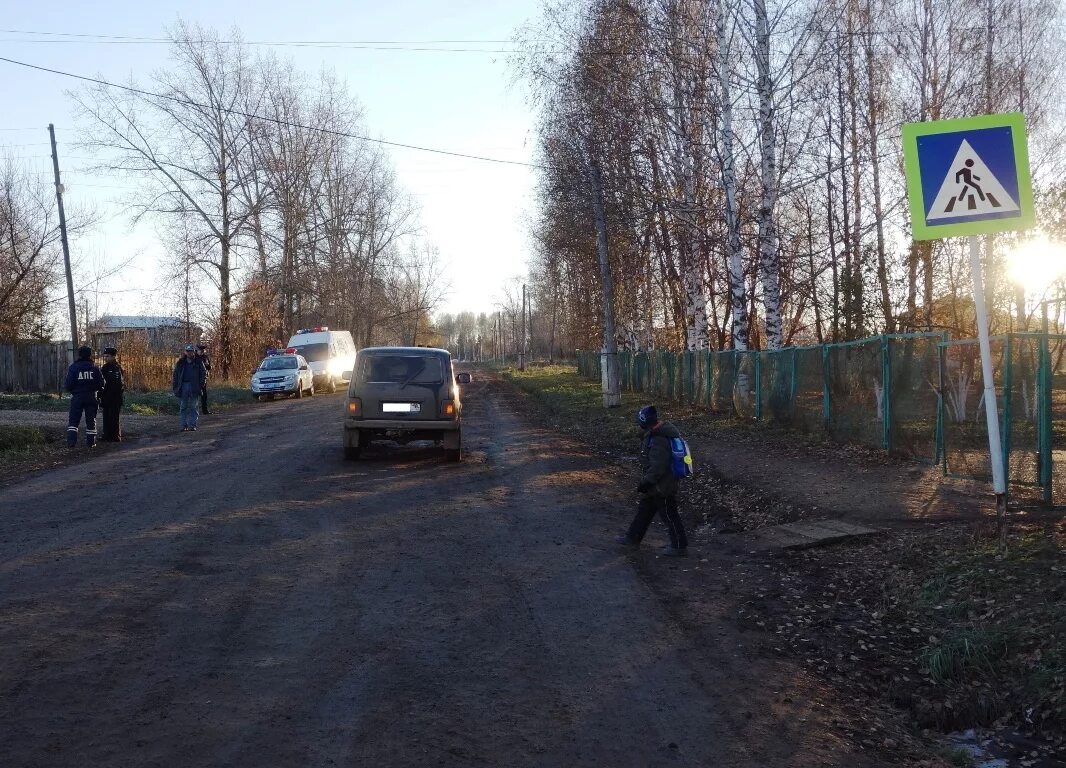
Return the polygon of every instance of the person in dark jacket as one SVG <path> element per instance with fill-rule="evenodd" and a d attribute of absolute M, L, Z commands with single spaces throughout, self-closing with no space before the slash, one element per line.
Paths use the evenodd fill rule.
<path fill-rule="evenodd" d="M 72 449 L 76 447 L 80 422 L 84 414 L 86 444 L 89 449 L 95 448 L 97 431 L 96 422 L 98 407 L 96 393 L 104 387 L 104 381 L 101 371 L 92 361 L 92 351 L 90 347 L 82 346 L 77 351 L 77 359 L 69 368 L 64 381 L 64 388 L 71 393 L 67 433 L 67 446 Z"/>
<path fill-rule="evenodd" d="M 202 362 L 206 372 L 206 377 L 209 378 L 211 370 L 211 362 L 208 354 L 206 345 L 200 343 L 197 347 L 196 355 Z M 208 407 L 208 390 L 205 378 L 205 383 L 201 395 L 201 414 L 210 414 Z"/>
<path fill-rule="evenodd" d="M 636 491 L 640 495 L 637 512 L 626 534 L 617 539 L 620 544 L 633 547 L 639 546 L 654 516 L 658 512 L 667 528 L 670 544 L 660 552 L 666 556 L 685 556 L 687 552 L 687 538 L 684 527 L 679 515 L 677 497 L 679 482 L 673 471 L 672 462 L 671 439 L 680 437 L 680 433 L 670 422 L 660 421 L 655 406 L 642 407 L 638 414 L 638 424 L 645 433 L 641 443 L 640 462 L 642 475 Z"/>
<path fill-rule="evenodd" d="M 172 391 L 175 396 L 180 398 L 180 420 L 182 431 L 196 431 L 198 420 L 198 407 L 202 391 L 206 381 L 206 370 L 202 361 L 195 353 L 195 347 L 191 344 L 186 346 L 184 355 L 177 361 L 172 378 Z"/>
<path fill-rule="evenodd" d="M 99 400 L 103 416 L 103 429 L 102 440 L 106 442 L 118 442 L 122 441 L 120 418 L 120 412 L 124 402 L 124 374 L 121 366 L 117 361 L 118 350 L 114 347 L 106 347 L 103 351 L 105 363 L 100 369 L 106 386 L 99 392 Z"/>

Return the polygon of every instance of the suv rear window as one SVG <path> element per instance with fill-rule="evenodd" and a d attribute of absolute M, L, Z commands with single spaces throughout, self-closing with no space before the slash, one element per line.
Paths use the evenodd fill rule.
<path fill-rule="evenodd" d="M 371 355 L 362 358 L 359 365 L 359 380 L 365 383 L 392 383 L 439 384 L 444 381 L 444 370 L 441 360 L 438 356 L 420 355 Z"/>

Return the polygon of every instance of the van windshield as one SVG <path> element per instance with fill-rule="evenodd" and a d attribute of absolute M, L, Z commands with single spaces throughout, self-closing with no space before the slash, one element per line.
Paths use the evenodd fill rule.
<path fill-rule="evenodd" d="M 444 380 L 443 366 L 438 356 L 418 355 L 382 354 L 363 357 L 359 365 L 359 378 L 364 383 L 425 384 L 441 384 Z"/>
<path fill-rule="evenodd" d="M 296 353 L 302 356 L 309 362 L 321 362 L 329 360 L 329 343 L 311 343 L 307 344 L 295 346 Z"/>

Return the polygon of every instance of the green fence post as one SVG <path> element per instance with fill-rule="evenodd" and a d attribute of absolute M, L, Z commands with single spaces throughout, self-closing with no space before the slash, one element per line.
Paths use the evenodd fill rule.
<path fill-rule="evenodd" d="M 792 351 L 791 382 L 790 399 L 790 411 L 794 414 L 795 402 L 798 391 L 797 375 L 798 371 L 798 362 L 797 358 L 798 352 L 797 348 L 793 346 Z"/>
<path fill-rule="evenodd" d="M 1052 382 L 1050 362 L 1049 323 L 1047 312 L 1047 302 L 1042 302 L 1042 333 L 1039 341 L 1040 357 L 1038 384 L 1040 389 L 1039 402 L 1039 425 L 1038 429 L 1040 466 L 1039 477 L 1043 492 L 1043 501 L 1049 505 L 1052 501 L 1053 473 L 1052 444 Z"/>
<path fill-rule="evenodd" d="M 1007 333 L 1005 340 L 1005 365 L 1003 387 L 1003 396 L 1004 402 L 1001 431 L 1002 458 L 1006 492 L 1009 500 L 1010 478 L 1010 461 L 1012 422 L 1013 356 L 1013 333 Z"/>
<path fill-rule="evenodd" d="M 830 374 L 830 368 L 829 345 L 821 344 L 822 362 L 823 394 L 823 429 L 828 432 L 830 427 L 831 407 Z"/>
<path fill-rule="evenodd" d="M 704 389 L 704 405 L 709 408 L 712 406 L 713 363 L 714 361 L 714 352 L 709 350 L 704 353 L 705 355 L 704 368 L 705 372 Z"/>
<path fill-rule="evenodd" d="M 890 452 L 892 447 L 892 429 L 891 420 L 892 416 L 891 403 L 891 352 L 890 348 L 891 340 L 887 335 L 881 335 L 882 376 L 882 407 L 883 429 L 883 449 Z"/>
<path fill-rule="evenodd" d="M 696 404 L 697 400 L 697 379 L 696 372 L 698 369 L 697 363 L 698 355 L 698 351 L 691 351 L 689 354 L 689 388 L 688 397 L 690 404 Z"/>
<path fill-rule="evenodd" d="M 761 361 L 761 352 L 757 350 L 750 353 L 754 355 L 755 367 L 755 388 L 754 417 L 757 421 L 761 419 L 762 403 Z"/>
<path fill-rule="evenodd" d="M 937 358 L 938 376 L 936 426 L 934 456 L 934 463 L 942 463 L 945 475 L 947 468 L 944 440 L 944 393 L 945 389 L 944 380 L 944 353 L 947 340 L 946 332 L 937 346 Z"/>

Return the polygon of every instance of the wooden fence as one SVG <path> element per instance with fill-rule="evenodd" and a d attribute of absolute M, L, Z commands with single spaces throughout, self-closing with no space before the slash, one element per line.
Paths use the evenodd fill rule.
<path fill-rule="evenodd" d="M 11 345 L 0 345 L 0 391 L 17 392 L 60 392 L 63 379 L 72 359 L 68 343 L 49 344 L 39 343 L 24 343 Z"/>
<path fill-rule="evenodd" d="M 0 345 L 0 391 L 13 392 L 60 392 L 66 372 L 73 357 L 67 343 L 49 344 L 21 343 L 12 345 Z M 134 351 L 120 356 L 119 361 L 125 373 L 127 389 L 143 391 L 169 390 L 176 355 L 154 354 Z M 103 365 L 103 359 L 96 359 L 96 364 Z"/>

